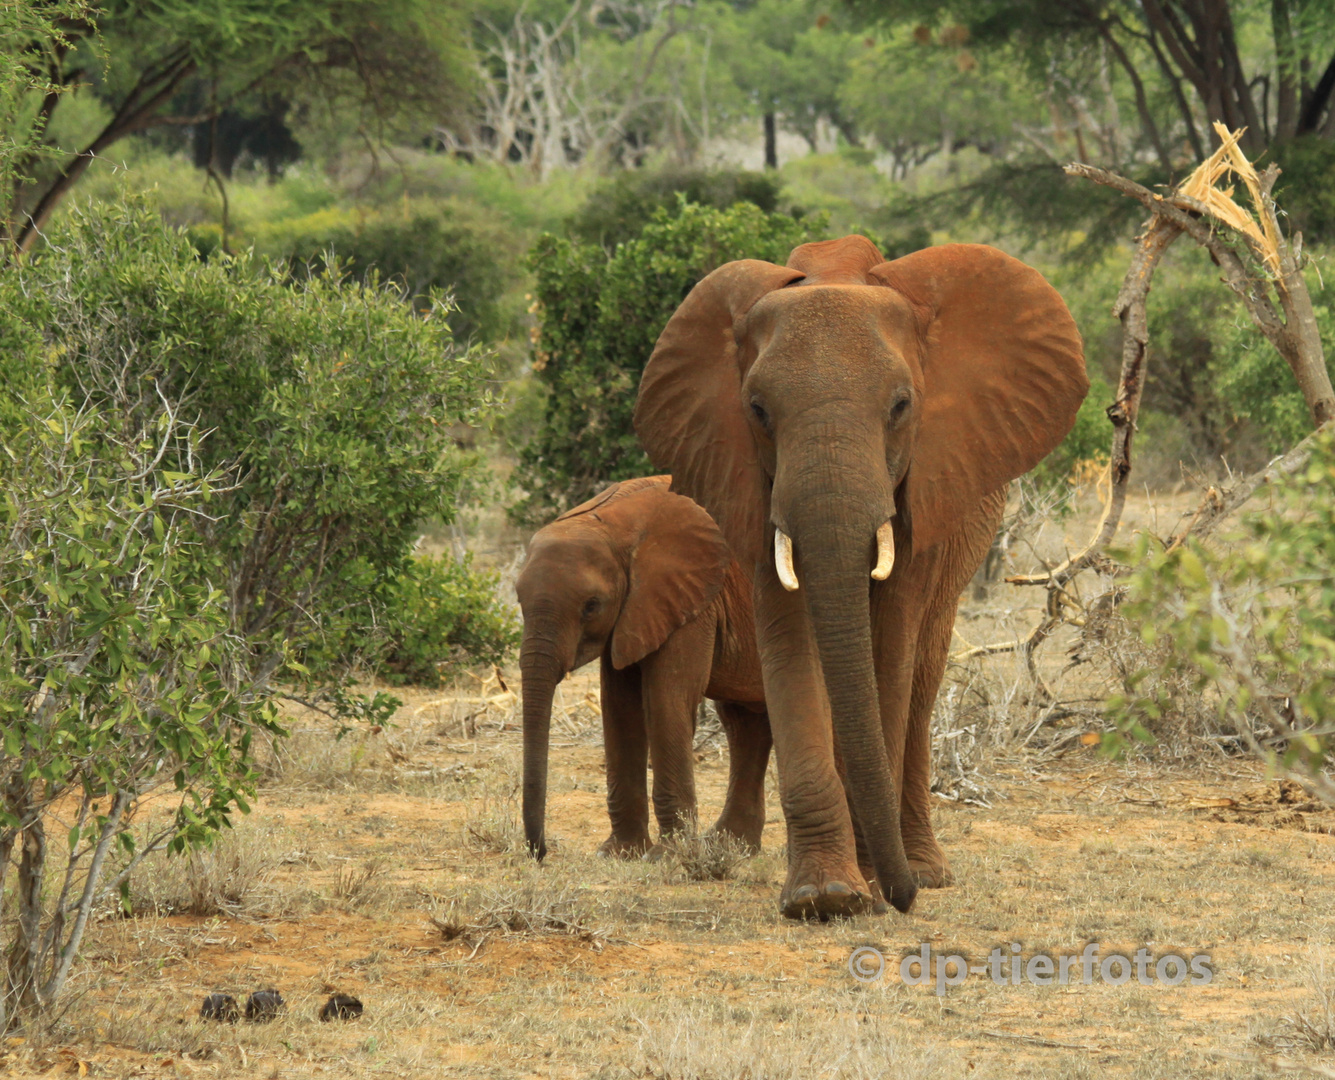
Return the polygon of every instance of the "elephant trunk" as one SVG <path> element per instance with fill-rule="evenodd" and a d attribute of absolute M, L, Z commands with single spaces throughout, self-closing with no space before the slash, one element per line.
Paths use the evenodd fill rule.
<path fill-rule="evenodd" d="M 556 686 L 566 674 L 565 667 L 555 649 L 544 639 L 526 632 L 521 649 L 523 748 L 522 817 L 528 852 L 540 862 L 546 855 L 545 820 L 551 710 Z"/>
<path fill-rule="evenodd" d="M 902 913 L 910 908 L 918 888 L 907 862 L 900 829 L 900 795 L 890 769 L 880 713 L 872 644 L 869 573 L 876 555 L 877 532 L 893 508 L 888 475 L 875 468 L 831 468 L 828 461 L 781 492 L 777 483 L 775 497 L 792 532 L 800 573 L 832 712 L 832 723 L 854 812 L 885 898 Z"/>

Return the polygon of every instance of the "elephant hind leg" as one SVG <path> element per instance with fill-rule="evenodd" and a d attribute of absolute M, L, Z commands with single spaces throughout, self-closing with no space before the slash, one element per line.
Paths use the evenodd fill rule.
<path fill-rule="evenodd" d="M 772 738 L 767 713 L 762 709 L 755 711 L 737 703 L 720 701 L 715 703 L 729 745 L 729 781 L 724 808 L 711 832 L 729 835 L 740 841 L 752 852 L 759 851 L 765 819 L 764 781 L 772 746 Z"/>
<path fill-rule="evenodd" d="M 945 544 L 941 560 L 940 579 L 926 608 L 918 637 L 906 730 L 901 799 L 901 831 L 909 864 L 921 887 L 938 888 L 953 885 L 954 877 L 933 831 L 930 818 L 931 719 L 937 695 L 946 668 L 959 598 L 975 571 L 986 558 L 1004 511 L 1005 490 L 987 497 L 980 513 Z"/>
<path fill-rule="evenodd" d="M 930 607 L 919 635 L 917 663 L 914 671 L 907 722 L 901 800 L 901 831 L 909 866 L 921 888 L 941 888 L 953 884 L 954 877 L 932 828 L 930 815 L 931 793 L 930 789 L 931 747 L 930 723 L 936 696 L 945 669 L 954 621 L 956 596 Z"/>

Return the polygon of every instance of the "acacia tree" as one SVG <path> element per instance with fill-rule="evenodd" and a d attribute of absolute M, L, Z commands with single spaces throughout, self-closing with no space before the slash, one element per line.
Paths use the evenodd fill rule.
<path fill-rule="evenodd" d="M 1142 134 L 1165 172 L 1184 163 L 1201 161 L 1219 143 L 1212 126 L 1217 121 L 1231 130 L 1247 127 L 1241 146 L 1252 159 L 1268 148 L 1302 136 L 1335 137 L 1335 8 L 1323 0 L 1272 0 L 1266 10 L 1229 0 L 967 0 L 963 3 L 934 0 L 851 0 L 855 7 L 886 21 L 961 22 L 981 47 L 1005 43 L 1018 49 L 1040 68 L 1058 62 L 1073 43 L 1103 42 L 1130 85 Z M 1243 36 L 1266 41 L 1270 48 L 1243 49 Z"/>
<path fill-rule="evenodd" d="M 6 4 L 0 27 L 6 54 L 20 57 L 33 106 L 0 117 L 12 125 L 36 113 L 14 171 L 27 178 L 56 109 L 69 93 L 97 93 L 114 115 L 91 140 L 67 157 L 43 183 L 15 185 L 0 207 L 0 239 L 20 255 L 30 250 L 53 213 L 98 156 L 124 137 L 157 128 L 215 123 L 221 112 L 281 82 L 286 89 L 320 94 L 337 106 L 359 110 L 366 127 L 406 115 L 433 113 L 459 99 L 468 80 L 465 44 L 458 30 L 460 5 L 422 0 L 93 0 L 85 5 L 66 0 L 54 17 L 14 16 Z"/>

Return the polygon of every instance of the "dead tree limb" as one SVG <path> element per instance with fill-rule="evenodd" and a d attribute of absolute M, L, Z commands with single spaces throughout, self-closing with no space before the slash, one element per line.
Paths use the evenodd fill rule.
<path fill-rule="evenodd" d="M 1005 580 L 1011 584 L 1042 585 L 1050 590 L 1063 588 L 1076 574 L 1103 562 L 1103 551 L 1116 533 L 1125 504 L 1132 464 L 1133 441 L 1146 374 L 1149 341 L 1147 315 L 1147 300 L 1155 269 L 1169 247 L 1185 230 L 1174 221 L 1155 212 L 1146 223 L 1112 312 L 1123 326 L 1123 361 L 1116 398 L 1106 411 L 1113 428 L 1109 467 L 1110 491 L 1093 538 L 1082 551 L 1044 574 L 1009 577 Z"/>
<path fill-rule="evenodd" d="M 1211 254 L 1228 286 L 1238 295 L 1253 321 L 1290 366 L 1317 430 L 1335 421 L 1335 398 L 1303 273 L 1302 237 L 1297 233 L 1290 242 L 1283 237 L 1271 191 L 1280 171 L 1273 165 L 1259 175 L 1237 145 L 1244 131 L 1231 132 L 1215 123 L 1221 146 L 1175 190 L 1162 195 L 1115 173 L 1078 162 L 1065 166 L 1065 172 L 1107 186 L 1141 202 L 1150 212 L 1112 312 L 1123 326 L 1123 362 L 1116 399 L 1106 412 L 1113 426 L 1109 466 L 1109 491 L 1095 535 L 1081 552 L 1043 573 L 1005 578 L 1010 584 L 1043 586 L 1049 593 L 1045 618 L 1027 638 L 968 649 L 951 658 L 955 661 L 1007 652 L 1023 652 L 1037 686 L 1041 689 L 1032 652 L 1065 620 L 1060 609 L 1067 583 L 1090 567 L 1115 573 L 1119 568 L 1102 553 L 1117 533 L 1125 503 L 1133 457 L 1132 450 L 1149 349 L 1146 303 L 1155 269 L 1170 245 L 1184 232 Z M 1204 536 L 1244 504 L 1261 486 L 1301 468 L 1311 455 L 1311 436 L 1263 470 L 1221 491 L 1211 488 L 1190 522 L 1169 544 L 1177 547 L 1189 536 Z M 1249 190 L 1260 223 L 1218 186 L 1231 172 L 1241 178 Z M 1228 239 L 1241 238 L 1249 259 Z"/>

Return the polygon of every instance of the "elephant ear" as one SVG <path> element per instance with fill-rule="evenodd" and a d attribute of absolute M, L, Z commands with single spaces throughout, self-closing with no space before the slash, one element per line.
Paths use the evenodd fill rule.
<path fill-rule="evenodd" d="M 1088 388 L 1081 339 L 1072 317 L 1060 295 L 1036 270 L 993 248 L 982 245 L 953 244 L 929 248 L 873 268 L 868 281 L 896 289 L 915 306 L 921 331 L 919 346 L 923 394 L 912 464 L 904 484 L 914 549 L 929 548 L 954 532 L 961 518 L 973 512 L 983 498 L 1034 467 L 1069 433 Z"/>
<path fill-rule="evenodd" d="M 554 521 L 564 521 L 595 512 L 598 508 L 611 501 L 632 495 L 647 488 L 654 487 L 667 490 L 671 482 L 671 475 L 658 476 L 632 479 L 615 483 L 606 488 L 593 497 L 558 516 Z"/>
<path fill-rule="evenodd" d="M 741 260 L 724 265 L 698 282 L 663 329 L 642 376 L 634 416 L 635 431 L 654 464 L 673 473 L 673 490 L 691 497 L 713 517 L 739 561 L 746 567 L 763 557 L 767 508 L 766 478 L 758 460 L 740 392 L 744 373 L 734 326 L 764 294 L 803 278 L 803 271 L 756 260 Z"/>
<path fill-rule="evenodd" d="M 721 591 L 730 559 L 728 547 L 713 519 L 691 499 L 668 491 L 665 484 L 656 482 L 602 503 L 596 511 L 614 549 L 623 554 L 628 563 L 628 585 L 611 643 L 611 658 L 615 668 L 622 669 L 661 647 L 669 636 L 708 606 Z"/>

